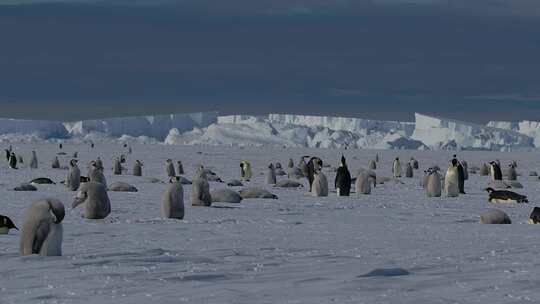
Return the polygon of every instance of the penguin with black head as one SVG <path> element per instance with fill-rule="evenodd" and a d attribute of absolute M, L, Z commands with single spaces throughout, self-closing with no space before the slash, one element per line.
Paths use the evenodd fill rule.
<path fill-rule="evenodd" d="M 500 166 L 500 164 L 496 161 L 492 161 L 488 164 L 490 164 L 490 171 L 491 177 L 493 181 L 498 180 L 502 180 L 502 172 Z"/>
<path fill-rule="evenodd" d="M 335 188 L 338 196 L 348 196 L 350 195 L 351 183 L 351 176 L 347 166 L 345 157 L 342 155 L 339 168 L 337 170 L 335 181 Z"/>

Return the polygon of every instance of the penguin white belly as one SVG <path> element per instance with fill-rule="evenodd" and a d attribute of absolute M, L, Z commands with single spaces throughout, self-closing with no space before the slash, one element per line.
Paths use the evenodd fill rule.
<path fill-rule="evenodd" d="M 498 198 L 494 198 L 490 200 L 490 202 L 495 203 L 517 203 L 517 201 L 513 199 L 504 199 Z"/>
<path fill-rule="evenodd" d="M 455 170 L 449 169 L 449 170 L 446 175 L 444 183 L 445 183 L 445 191 L 448 197 L 457 197 L 459 194 L 458 179 L 457 170 Z"/>
<path fill-rule="evenodd" d="M 3 234 L 8 234 L 9 230 L 9 228 L 5 227 L 0 227 L 0 235 Z"/>

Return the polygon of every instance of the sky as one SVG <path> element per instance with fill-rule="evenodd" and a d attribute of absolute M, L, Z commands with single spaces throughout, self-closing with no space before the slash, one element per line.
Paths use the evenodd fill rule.
<path fill-rule="evenodd" d="M 359 117 L 386 120 L 414 120 L 414 112 L 429 113 L 467 121 L 484 122 L 491 120 L 540 120 L 540 1 L 533 0 L 169 0 L 0 0 L 0 104 L 3 117 L 68 120 L 105 117 L 217 110 L 224 114 L 250 114 L 285 113 Z"/>

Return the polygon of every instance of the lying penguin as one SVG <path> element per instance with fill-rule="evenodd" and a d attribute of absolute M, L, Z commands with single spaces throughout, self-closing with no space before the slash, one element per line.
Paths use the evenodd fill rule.
<path fill-rule="evenodd" d="M 540 208 L 538 207 L 534 207 L 534 208 L 530 215 L 528 223 L 531 224 L 539 224 L 540 222 Z"/>
<path fill-rule="evenodd" d="M 3 215 L 0 215 L 0 234 L 8 234 L 10 229 L 20 230 L 15 226 L 15 225 L 12 220 L 8 217 Z"/>
<path fill-rule="evenodd" d="M 35 185 L 40 184 L 57 184 L 54 182 L 49 178 L 41 177 L 42 178 L 37 178 L 32 180 L 29 184 Z"/>
<path fill-rule="evenodd" d="M 518 194 L 514 192 L 506 190 L 496 190 L 490 187 L 485 189 L 489 194 L 489 198 L 488 201 L 494 203 L 528 203 L 528 200 L 526 196 Z"/>

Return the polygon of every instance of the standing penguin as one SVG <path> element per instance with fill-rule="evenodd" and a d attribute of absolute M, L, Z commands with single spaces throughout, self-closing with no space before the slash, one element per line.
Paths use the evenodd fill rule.
<path fill-rule="evenodd" d="M 429 168 L 427 171 L 427 176 L 428 176 L 425 188 L 427 197 L 440 197 L 442 193 L 441 188 L 441 177 L 439 173 L 438 172 L 438 168 Z"/>
<path fill-rule="evenodd" d="M 323 173 L 321 169 L 316 169 L 314 173 L 314 177 L 312 185 L 311 190 L 312 195 L 318 197 L 324 197 L 328 196 L 328 183 L 326 175 Z"/>
<path fill-rule="evenodd" d="M 81 204 L 85 203 L 85 210 L 83 216 L 88 219 L 104 219 L 109 215 L 111 211 L 111 207 L 109 198 L 107 193 L 106 186 L 100 183 L 94 182 L 88 182 L 81 185 L 80 189 L 72 205 L 73 210 L 74 209 Z"/>
<path fill-rule="evenodd" d="M 337 194 L 337 196 L 348 196 L 350 195 L 351 183 L 351 176 L 347 166 L 345 157 L 342 155 L 339 168 L 338 167 L 335 179 L 335 187 Z"/>
<path fill-rule="evenodd" d="M 162 217 L 167 218 L 184 219 L 184 194 L 183 187 L 180 181 L 180 177 L 171 177 L 169 186 L 165 192 L 162 196 L 161 203 L 161 211 Z"/>
<path fill-rule="evenodd" d="M 115 159 L 113 169 L 113 174 L 116 175 L 120 175 L 122 174 L 121 161 L 118 157 L 116 158 Z"/>
<path fill-rule="evenodd" d="M 37 169 L 38 167 L 38 161 L 36 153 L 36 151 L 32 151 L 32 155 L 30 161 L 30 168 L 33 169 Z"/>
<path fill-rule="evenodd" d="M 292 158 L 290 158 L 288 162 L 288 168 L 293 168 L 294 166 L 294 162 Z"/>
<path fill-rule="evenodd" d="M 21 256 L 36 254 L 43 256 L 62 256 L 62 251 L 63 229 L 62 224 L 65 214 L 65 206 L 57 199 L 48 198 L 39 200 L 33 203 L 25 212 L 20 241 L 20 247 L 19 251 Z"/>
<path fill-rule="evenodd" d="M 396 178 L 400 178 L 401 176 L 402 169 L 401 164 L 399 158 L 400 157 L 396 157 L 394 161 L 393 162 L 392 169 L 393 177 Z"/>
<path fill-rule="evenodd" d="M 452 161 L 457 163 L 458 179 L 458 185 L 459 193 L 461 194 L 465 194 L 464 188 L 465 180 L 465 174 L 464 169 L 460 161 L 458 160 L 456 155 L 454 153 Z"/>
<path fill-rule="evenodd" d="M 511 163 L 509 166 L 507 173 L 507 179 L 513 181 L 517 180 L 517 172 L 515 168 L 514 164 Z"/>
<path fill-rule="evenodd" d="M 308 167 L 306 163 L 305 158 L 308 156 L 303 156 L 300 160 L 298 164 L 298 166 L 304 176 L 309 176 L 308 169 Z"/>
<path fill-rule="evenodd" d="M 9 160 L 9 166 L 13 169 L 18 169 L 17 164 L 17 158 L 14 152 L 11 152 Z"/>
<path fill-rule="evenodd" d="M 500 166 L 496 161 L 492 161 L 488 164 L 490 164 L 490 174 L 493 181 L 500 180 L 502 180 L 502 172 L 500 168 Z"/>
<path fill-rule="evenodd" d="M 458 169 L 458 163 L 457 159 L 452 159 L 452 160 L 449 165 L 445 176 L 444 187 L 447 197 L 457 197 L 459 194 L 459 189 L 458 182 L 459 184 L 458 178 L 459 180 L 458 174 L 459 176 Z"/>
<path fill-rule="evenodd" d="M 268 167 L 265 174 L 265 178 L 266 184 L 273 185 L 277 184 L 276 183 L 276 175 L 275 171 L 274 166 L 271 162 L 268 166 Z"/>
<path fill-rule="evenodd" d="M 371 170 L 376 170 L 377 168 L 376 161 L 372 160 L 370 160 L 368 164 L 368 168 Z"/>
<path fill-rule="evenodd" d="M 240 162 L 241 175 L 241 179 L 244 181 L 250 181 L 250 180 L 252 176 L 251 166 L 249 162 L 244 160 Z"/>
<path fill-rule="evenodd" d="M 97 157 L 96 161 L 95 162 L 96 167 L 100 168 L 102 171 L 104 168 L 103 163 L 100 157 Z"/>
<path fill-rule="evenodd" d="M 176 174 L 174 166 L 172 159 L 167 159 L 166 161 L 165 170 L 168 177 L 172 177 L 176 176 Z"/>
<path fill-rule="evenodd" d="M 63 149 L 63 144 L 61 143 L 60 142 L 59 147 L 60 150 Z"/>
<path fill-rule="evenodd" d="M 60 168 L 60 164 L 59 160 L 57 156 L 55 156 L 52 162 L 51 168 L 52 167 L 54 169 L 58 169 Z"/>
<path fill-rule="evenodd" d="M 356 179 L 355 186 L 357 195 L 366 194 L 364 195 L 371 194 L 371 188 L 370 177 L 367 171 L 360 171 Z"/>
<path fill-rule="evenodd" d="M 136 176 L 142 176 L 142 168 L 143 164 L 138 160 L 136 160 L 133 167 L 133 175 Z"/>
<path fill-rule="evenodd" d="M 415 169 L 415 170 L 419 169 L 419 164 L 417 160 L 413 157 L 411 157 L 411 161 L 413 169 Z"/>
<path fill-rule="evenodd" d="M 408 162 L 406 168 L 406 172 L 405 176 L 408 178 L 413 178 L 413 168 L 410 162 Z"/>
<path fill-rule="evenodd" d="M 73 159 L 72 159 L 69 164 L 69 169 L 66 180 L 65 184 L 67 189 L 70 191 L 77 191 L 80 185 L 80 169 L 79 169 L 77 164 L 77 160 Z"/>
<path fill-rule="evenodd" d="M 377 153 L 375 157 L 375 160 L 378 164 L 379 162 L 379 154 Z"/>
<path fill-rule="evenodd" d="M 182 162 L 181 161 L 177 161 L 177 170 L 178 168 L 177 173 L 179 175 L 181 175 L 185 174 Z"/>
<path fill-rule="evenodd" d="M 7 149 L 5 149 L 6 161 L 7 161 L 9 162 L 11 154 L 11 151 Z"/>
<path fill-rule="evenodd" d="M 191 193 L 190 194 L 190 199 L 192 206 L 211 206 L 211 197 L 210 193 L 209 186 L 204 168 L 202 166 L 198 168 L 192 181 Z"/>
<path fill-rule="evenodd" d="M 488 167 L 486 163 L 483 163 L 480 169 L 479 174 L 481 176 L 487 176 L 489 175 L 489 171 Z"/>
<path fill-rule="evenodd" d="M 315 173 L 318 171 L 322 171 L 323 163 L 321 159 L 317 157 L 312 157 L 308 162 L 306 166 L 307 170 L 307 176 L 306 174 L 310 187 L 310 191 L 311 193 L 313 183 L 315 178 Z"/>
<path fill-rule="evenodd" d="M 466 161 L 462 161 L 460 162 L 463 168 L 464 174 L 464 179 L 465 181 L 469 179 L 468 167 L 468 163 Z"/>
<path fill-rule="evenodd" d="M 92 161 L 88 169 L 88 173 L 87 175 L 89 179 L 89 181 L 100 183 L 106 186 L 107 182 L 105 177 L 103 173 L 103 168 L 98 165 L 97 161 Z"/>

